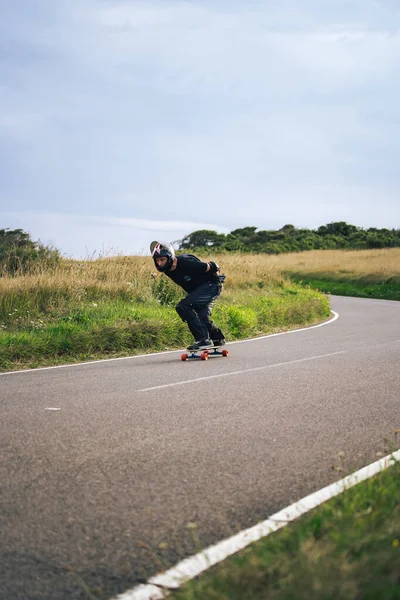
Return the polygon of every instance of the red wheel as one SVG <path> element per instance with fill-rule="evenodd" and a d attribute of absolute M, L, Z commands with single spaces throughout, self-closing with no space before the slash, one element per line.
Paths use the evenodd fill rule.
<path fill-rule="evenodd" d="M 208 360 L 209 357 L 208 352 L 204 352 L 200 354 L 201 361 L 202 360 Z"/>
<path fill-rule="evenodd" d="M 229 351 L 227 350 L 222 350 L 222 356 L 227 357 L 229 355 Z"/>
<path fill-rule="evenodd" d="M 187 361 L 188 359 L 188 354 L 185 353 L 181 355 L 181 360 L 183 361 Z"/>

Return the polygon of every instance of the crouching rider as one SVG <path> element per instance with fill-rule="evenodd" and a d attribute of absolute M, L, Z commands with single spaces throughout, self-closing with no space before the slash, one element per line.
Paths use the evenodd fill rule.
<path fill-rule="evenodd" d="M 150 246 L 150 250 L 156 269 L 167 276 L 178 285 L 183 288 L 188 295 L 177 304 L 176 310 L 181 319 L 186 323 L 195 340 L 195 342 L 187 349 L 195 351 L 213 346 L 217 347 L 225 344 L 225 339 L 221 329 L 216 326 L 211 319 L 212 310 L 215 301 L 221 293 L 225 276 L 219 274 L 220 268 L 214 261 L 204 262 L 194 255 L 184 254 L 176 256 L 171 243 L 153 241 Z"/>

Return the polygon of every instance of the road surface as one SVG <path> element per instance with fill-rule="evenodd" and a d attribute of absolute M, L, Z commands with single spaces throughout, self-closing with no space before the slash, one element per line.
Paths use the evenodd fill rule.
<path fill-rule="evenodd" d="M 400 302 L 333 297 L 330 304 L 340 317 L 325 326 L 228 345 L 230 357 L 182 363 L 178 352 L 0 375 L 0 600 L 71 600 L 112 597 L 196 551 L 257 522 L 306 495 L 375 460 L 396 445 L 394 429 L 400 427 Z"/>

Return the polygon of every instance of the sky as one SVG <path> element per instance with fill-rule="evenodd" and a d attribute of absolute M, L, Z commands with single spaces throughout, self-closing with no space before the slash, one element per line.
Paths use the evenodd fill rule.
<path fill-rule="evenodd" d="M 344 221 L 360 227 L 400 228 L 400 0 L 67 0 L 0 0 L 0 227 L 28 231 L 34 239 L 58 248 L 65 257 L 82 258 L 121 254 L 148 254 L 151 240 L 175 241 L 201 228 L 225 233 L 244 226 L 277 230 L 286 224 L 313 229 L 334 221 Z"/>

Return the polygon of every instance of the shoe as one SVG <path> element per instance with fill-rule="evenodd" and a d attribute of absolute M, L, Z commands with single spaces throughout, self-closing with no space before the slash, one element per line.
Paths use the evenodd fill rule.
<path fill-rule="evenodd" d="M 209 339 L 205 339 L 196 342 L 187 348 L 188 350 L 195 351 L 199 350 L 206 349 L 213 346 L 213 342 Z"/>
<path fill-rule="evenodd" d="M 223 337 L 222 339 L 214 340 L 213 339 L 213 343 L 214 347 L 219 347 L 225 345 L 226 341 Z"/>

